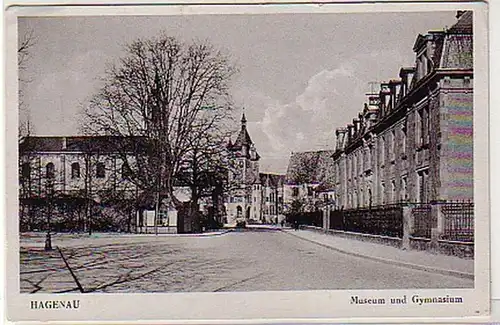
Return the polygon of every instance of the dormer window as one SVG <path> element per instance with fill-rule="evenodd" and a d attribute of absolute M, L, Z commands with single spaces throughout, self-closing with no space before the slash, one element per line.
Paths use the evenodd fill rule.
<path fill-rule="evenodd" d="M 417 68 L 418 80 L 422 79 L 427 73 L 427 59 L 425 56 L 424 52 L 422 52 L 417 59 Z"/>

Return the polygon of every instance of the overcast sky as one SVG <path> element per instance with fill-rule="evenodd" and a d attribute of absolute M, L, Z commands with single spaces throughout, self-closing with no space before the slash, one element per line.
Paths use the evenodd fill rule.
<path fill-rule="evenodd" d="M 240 71 L 232 81 L 232 94 L 237 107 L 245 107 L 249 132 L 261 156 L 261 171 L 285 172 L 290 152 L 334 148 L 334 129 L 348 123 L 361 111 L 370 82 L 397 78 L 400 66 L 412 66 L 415 60 L 412 48 L 417 35 L 455 24 L 455 12 L 422 13 L 304 14 L 179 16 L 19 18 L 19 33 L 33 29 L 37 44 L 32 48 L 24 78 L 31 80 L 23 89 L 25 102 L 35 135 L 77 135 L 81 109 L 99 86 L 98 78 L 103 74 L 107 62 L 112 62 L 123 54 L 123 45 L 139 37 L 149 37 L 164 31 L 187 42 L 196 39 L 207 39 L 230 54 Z"/>

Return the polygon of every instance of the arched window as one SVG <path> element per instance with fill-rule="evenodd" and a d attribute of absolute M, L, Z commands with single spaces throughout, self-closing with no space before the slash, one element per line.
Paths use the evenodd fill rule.
<path fill-rule="evenodd" d="M 74 162 L 76 163 L 72 163 L 71 168 L 71 178 L 80 178 L 80 166 L 78 162 Z"/>
<path fill-rule="evenodd" d="M 53 179 L 55 175 L 55 168 L 53 163 L 52 162 L 48 162 L 46 166 L 46 178 Z"/>
<path fill-rule="evenodd" d="M 124 163 L 122 166 L 121 170 L 122 178 L 125 179 L 129 179 L 131 175 L 131 171 L 129 166 L 128 165 Z"/>
<path fill-rule="evenodd" d="M 21 172 L 22 178 L 26 178 L 26 179 L 30 178 L 31 172 L 31 168 L 30 163 L 23 163 L 21 168 Z"/>
<path fill-rule="evenodd" d="M 99 178 L 104 178 L 105 176 L 105 167 L 104 163 L 97 163 L 96 168 L 96 177 Z"/>
<path fill-rule="evenodd" d="M 241 217 L 242 215 L 242 208 L 241 206 L 237 206 L 237 217 Z"/>

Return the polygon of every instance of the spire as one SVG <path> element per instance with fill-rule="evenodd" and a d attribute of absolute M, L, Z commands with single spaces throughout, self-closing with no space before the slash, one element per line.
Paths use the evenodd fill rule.
<path fill-rule="evenodd" d="M 241 121 L 242 130 L 244 128 L 246 128 L 246 123 L 247 121 L 245 116 L 244 109 L 243 111 Z"/>

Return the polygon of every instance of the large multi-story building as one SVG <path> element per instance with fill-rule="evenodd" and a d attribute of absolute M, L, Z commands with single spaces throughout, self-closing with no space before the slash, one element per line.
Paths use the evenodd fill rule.
<path fill-rule="evenodd" d="M 105 218 L 95 218 L 91 216 L 103 213 L 104 206 L 97 210 L 93 209 L 103 200 L 121 202 L 117 207 L 120 211 L 115 217 L 125 219 L 117 223 L 124 225 L 130 232 L 137 223 L 137 210 L 147 210 L 149 203 L 138 188 L 129 178 L 129 169 L 120 157 L 117 148 L 121 148 L 129 142 L 127 138 L 103 136 L 104 137 L 28 137 L 22 140 L 19 146 L 20 160 L 20 189 L 19 193 L 20 203 L 20 216 L 21 228 L 28 230 L 45 228 L 45 215 L 50 214 L 57 216 L 52 222 L 55 227 L 59 224 L 62 230 L 68 227 L 74 230 L 88 229 L 93 222 L 95 227 L 106 228 L 106 224 L 97 225 L 96 222 L 107 223 L 111 226 L 114 222 Z M 108 214 L 107 218 L 114 218 Z M 48 208 L 54 210 L 49 212 Z"/>
<path fill-rule="evenodd" d="M 336 176 L 336 208 L 350 209 L 401 202 L 427 202 L 445 200 L 473 200 L 473 55 L 472 12 L 457 12 L 457 24 L 446 30 L 430 31 L 425 35 L 418 35 L 413 47 L 416 57 L 415 66 L 401 68 L 399 78 L 382 84 L 379 92 L 368 94 L 368 102 L 361 113 L 347 126 L 336 130 L 336 150 L 333 156 Z"/>
<path fill-rule="evenodd" d="M 275 222 L 282 215 L 283 197 L 283 175 L 266 173 L 260 173 L 259 164 L 260 157 L 248 132 L 246 125 L 247 121 L 244 113 L 241 120 L 241 128 L 239 134 L 234 142 L 229 141 L 227 147 L 230 152 L 232 157 L 229 170 L 229 181 L 226 203 L 226 213 L 227 223 L 234 224 L 238 218 L 260 222 Z"/>

